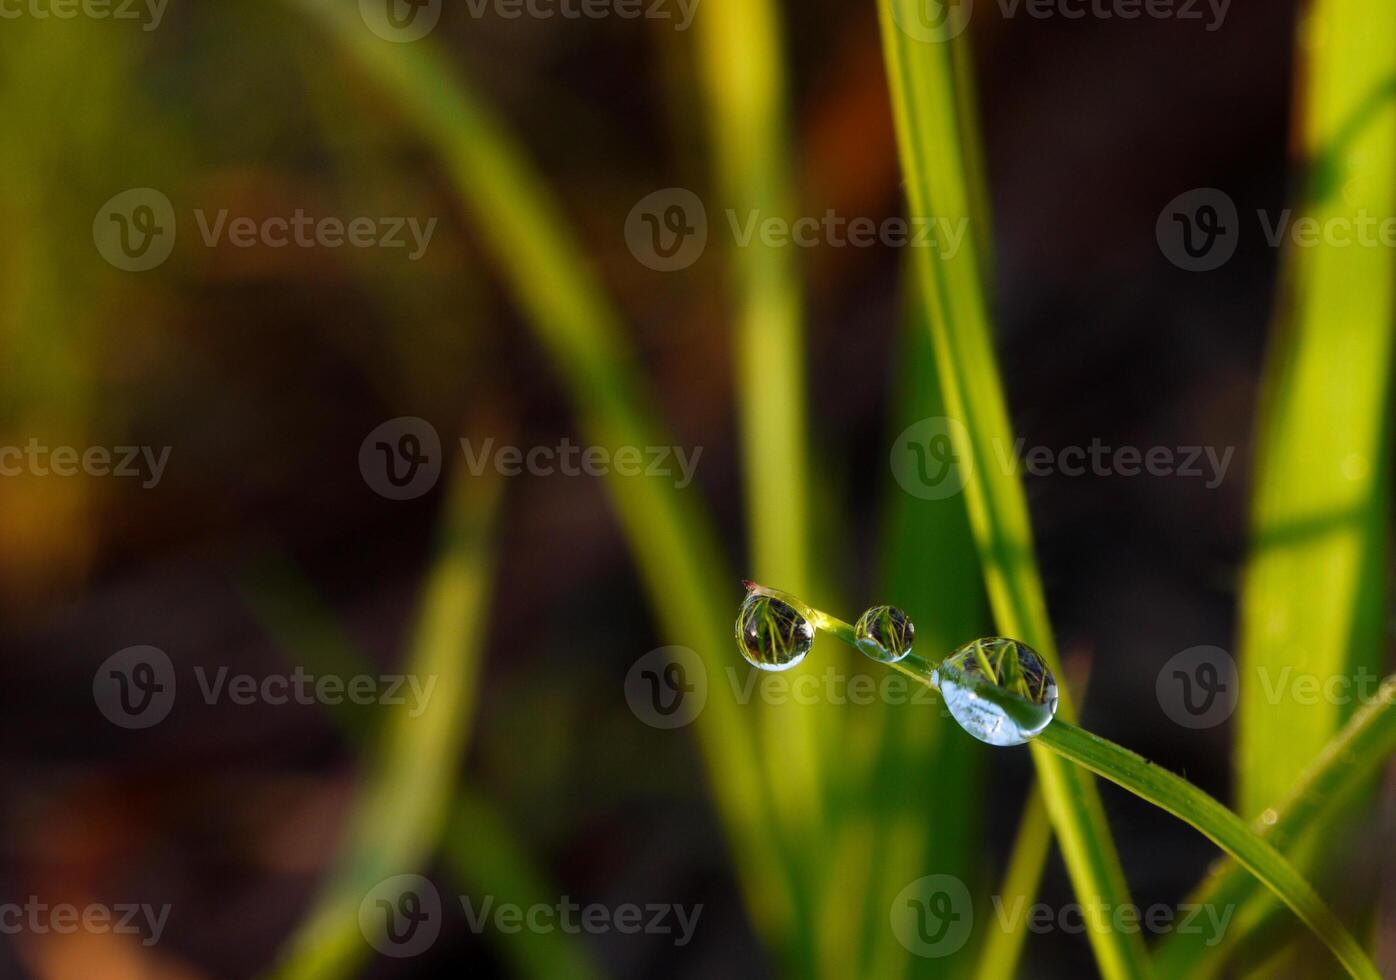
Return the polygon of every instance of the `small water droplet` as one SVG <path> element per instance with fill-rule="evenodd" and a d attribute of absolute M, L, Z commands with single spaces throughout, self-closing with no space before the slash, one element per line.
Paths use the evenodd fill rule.
<path fill-rule="evenodd" d="M 1050 723 L 1058 707 L 1058 689 L 1053 675 L 1040 656 L 1028 646 L 1011 639 L 992 637 L 976 640 L 959 648 L 936 669 L 936 677 L 944 700 L 953 717 L 971 735 L 991 745 L 1008 746 L 1025 743 Z"/>
<path fill-rule="evenodd" d="M 1278 814 L 1276 810 L 1272 808 L 1268 808 L 1261 813 L 1261 821 L 1268 826 L 1274 826 L 1278 820 Z"/>
<path fill-rule="evenodd" d="M 883 663 L 895 663 L 911 653 L 915 635 L 914 625 L 906 613 L 897 607 L 883 605 L 873 607 L 864 612 L 855 625 L 855 632 L 858 648 L 870 658 Z"/>
<path fill-rule="evenodd" d="M 767 595 L 753 593 L 748 595 L 742 604 L 735 626 L 735 635 L 739 649 L 746 660 L 759 669 L 769 671 L 783 671 L 797 666 L 809 651 L 814 641 L 814 629 L 807 619 L 789 604 Z"/>

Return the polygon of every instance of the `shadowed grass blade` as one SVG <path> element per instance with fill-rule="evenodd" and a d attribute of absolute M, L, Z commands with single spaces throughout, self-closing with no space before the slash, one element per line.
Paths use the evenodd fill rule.
<path fill-rule="evenodd" d="M 285 980 L 348 977 L 371 950 L 360 931 L 359 908 L 366 894 L 383 880 L 422 869 L 435 850 L 446 820 L 449 801 L 474 706 L 474 691 L 493 563 L 489 537 L 502 484 L 500 478 L 455 480 L 448 491 L 439 555 L 427 578 L 404 674 L 434 683 L 424 709 L 411 703 L 389 706 L 363 780 L 337 866 L 287 948 L 274 975 Z"/>
<path fill-rule="evenodd" d="M 1388 418 L 1393 328 L 1396 324 L 1396 252 L 1374 240 L 1340 236 L 1342 224 L 1361 230 L 1361 220 L 1396 215 L 1396 36 L 1396 6 L 1386 0 L 1316 0 L 1304 14 L 1299 33 L 1301 140 L 1309 168 L 1305 197 L 1293 220 L 1318 221 L 1319 243 L 1287 252 L 1281 325 L 1269 352 L 1259 423 L 1259 452 L 1254 485 L 1251 552 L 1245 573 L 1241 609 L 1237 776 L 1239 811 L 1252 816 L 1281 797 L 1355 709 L 1354 697 L 1308 697 L 1299 686 L 1313 680 L 1325 691 L 1365 670 L 1380 677 L 1388 573 L 1385 554 L 1388 504 Z"/>
<path fill-rule="evenodd" d="M 990 603 L 1001 633 L 1021 639 L 1040 652 L 1061 676 L 1033 554 L 1026 504 L 1019 480 L 998 465 L 995 452 L 1013 444 L 993 349 L 976 242 L 980 230 L 970 226 L 959 249 L 943 249 L 939 258 L 928 249 L 917 249 L 916 274 L 928 312 L 948 415 L 957 423 L 947 425 L 960 463 L 970 469 L 964 493 L 984 572 Z M 880 0 L 883 41 L 912 218 L 971 223 L 971 188 L 966 176 L 950 46 L 943 42 L 915 40 L 902 26 L 922 23 L 921 0 Z M 1086 909 L 1087 930 L 1102 973 L 1109 977 L 1144 976 L 1148 964 L 1141 938 L 1112 929 L 1107 917 L 1097 910 L 1128 904 L 1128 892 L 1098 796 L 1090 778 L 1036 747 L 1032 748 L 1047 807 L 1079 900 Z M 1062 711 L 1070 718 L 1069 702 L 1063 691 Z"/>
<path fill-rule="evenodd" d="M 1364 706 L 1326 747 L 1281 804 L 1264 812 L 1252 829 L 1282 853 L 1291 853 L 1302 841 L 1326 839 L 1333 823 L 1362 795 L 1380 769 L 1396 751 L 1396 680 L 1386 679 L 1371 702 Z M 1235 946 L 1250 945 L 1252 935 L 1268 931 L 1288 918 L 1280 902 L 1245 869 L 1233 860 L 1219 865 L 1187 900 L 1191 905 L 1238 909 L 1224 943 L 1209 947 L 1199 934 L 1173 932 L 1155 954 L 1159 975 L 1171 977 L 1210 977 L 1222 970 Z M 1302 857 L 1294 861 L 1303 870 Z"/>
<path fill-rule="evenodd" d="M 793 248 L 766 242 L 758 234 L 744 244 L 733 239 L 726 255 L 735 289 L 734 371 L 752 571 L 758 580 L 778 582 L 798 592 L 809 587 L 810 520 L 802 296 Z M 794 221 L 796 208 L 786 135 L 785 72 L 779 12 L 774 0 L 706 0 L 693 29 L 716 166 L 718 206 L 709 217 L 715 230 L 749 217 Z M 835 735 L 844 715 L 833 705 L 797 702 L 755 706 L 762 742 L 782 749 L 765 755 L 763 773 L 781 830 L 796 858 L 797 946 L 806 973 L 841 954 L 831 949 L 821 953 L 818 945 L 836 943 L 837 930 L 816 931 L 829 833 L 823 747 L 841 745 Z M 812 663 L 794 669 L 792 683 L 821 669 Z"/>
<path fill-rule="evenodd" d="M 1328 947 L 1352 976 L 1369 980 L 1379 980 L 1379 975 L 1364 951 L 1305 879 L 1272 845 L 1253 832 L 1240 817 L 1182 778 L 1155 765 L 1132 752 L 1058 718 L 1037 736 L 1035 742 L 1119 785 L 1190 824 L 1218 845 L 1290 907 Z"/>
<path fill-rule="evenodd" d="M 429 39 L 408 45 L 386 43 L 364 28 L 355 5 L 323 0 L 287 0 L 290 5 L 309 14 L 383 91 L 439 157 L 506 285 L 550 357 L 573 402 L 584 438 L 601 447 L 673 445 L 657 423 L 658 413 L 620 328 L 620 320 L 555 200 L 519 145 Z M 621 477 L 613 471 L 605 482 L 656 616 L 669 641 L 693 646 L 715 680 L 732 655 L 731 623 L 737 596 L 725 593 L 723 583 L 737 581 L 724 573 L 713 533 L 691 487 L 686 493 L 652 479 Z M 763 794 L 755 740 L 726 684 L 713 683 L 695 727 L 753 920 L 761 932 L 786 948 L 793 926 L 792 886 L 781 842 L 772 847 L 768 804 Z"/>

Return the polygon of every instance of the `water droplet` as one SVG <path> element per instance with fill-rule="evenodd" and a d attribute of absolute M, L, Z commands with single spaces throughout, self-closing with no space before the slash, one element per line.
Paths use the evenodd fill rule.
<path fill-rule="evenodd" d="M 814 641 L 814 629 L 807 619 L 789 604 L 767 595 L 748 594 L 742 605 L 734 628 L 739 649 L 747 661 L 759 669 L 770 671 L 783 671 L 797 666 L 809 651 Z"/>
<path fill-rule="evenodd" d="M 1272 808 L 1268 808 L 1262 812 L 1260 818 L 1263 823 L 1268 826 L 1275 826 L 1278 821 L 1278 812 Z"/>
<path fill-rule="evenodd" d="M 1038 653 L 1018 641 L 999 637 L 976 640 L 958 649 L 937 668 L 936 677 L 944 700 L 953 717 L 971 735 L 991 745 L 1006 746 L 1022 744 L 1043 730 L 1055 715 L 1058 704 L 1058 691 L 1054 677 Z"/>
<path fill-rule="evenodd" d="M 855 625 L 855 632 L 858 648 L 869 657 L 882 663 L 895 663 L 911 653 L 915 635 L 914 625 L 906 613 L 897 607 L 883 605 L 873 607 L 864 612 Z"/>

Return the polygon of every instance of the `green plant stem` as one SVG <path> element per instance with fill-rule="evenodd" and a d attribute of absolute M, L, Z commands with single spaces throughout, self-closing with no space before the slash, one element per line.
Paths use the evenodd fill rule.
<path fill-rule="evenodd" d="M 385 94 L 438 157 L 480 235 L 483 246 L 551 360 L 571 398 L 584 438 L 602 447 L 673 445 L 672 439 L 654 420 L 660 416 L 620 326 L 621 321 L 555 198 L 509 131 L 430 39 L 407 45 L 384 43 L 365 28 L 353 5 L 327 0 L 286 0 L 289 6 L 308 14 Z M 728 580 L 712 528 L 692 489 L 685 493 L 651 479 L 618 476 L 613 470 L 605 484 L 662 631 L 671 641 L 693 646 L 716 678 L 730 655 L 730 600 L 724 590 Z M 762 785 L 759 743 L 724 685 L 713 685 L 705 708 L 694 726 L 751 916 L 759 932 L 786 949 L 796 924 L 794 886 L 783 862 L 790 862 L 786 841 L 771 843 L 772 811 Z"/>
<path fill-rule="evenodd" d="M 1011 428 L 993 349 L 978 238 L 985 233 L 974 227 L 973 189 L 961 136 L 965 123 L 960 114 L 950 46 L 914 40 L 897 25 L 918 22 L 920 0 L 879 0 L 883 41 L 911 217 L 966 222 L 962 247 L 939 259 L 919 249 L 914 268 L 928 316 L 948 415 L 960 424 L 949 426 L 958 460 L 970 469 L 963 492 L 979 551 L 989 599 L 1001 634 L 1021 639 L 1040 653 L 1054 673 L 1061 674 L 1034 556 L 1025 498 L 1018 477 L 999 466 L 995 451 L 1012 444 Z M 1079 901 L 1088 910 L 1129 905 L 1128 889 L 1094 783 L 1089 777 L 1034 744 L 1032 751 L 1050 817 Z M 1088 936 L 1102 973 L 1109 978 L 1142 977 L 1148 972 L 1147 954 L 1141 937 L 1114 930 L 1105 914 L 1086 912 Z M 1072 717 L 1069 694 L 1063 688 L 1060 712 Z"/>
<path fill-rule="evenodd" d="M 1326 944 L 1351 975 L 1366 980 L 1380 977 L 1364 951 L 1306 880 L 1277 849 L 1216 800 L 1177 775 L 1154 765 L 1139 755 L 1057 717 L 1029 743 L 1041 745 L 1078 766 L 1090 770 L 1181 819 L 1209 838 L 1284 902 Z M 795 605 L 818 627 L 857 649 L 854 627 L 838 618 L 808 606 L 786 593 L 761 589 Z M 936 666 L 914 652 L 887 666 L 936 689 Z M 1341 777 L 1324 775 L 1321 785 L 1302 788 L 1295 806 L 1301 812 L 1320 805 L 1321 791 L 1336 789 Z M 1378 731 L 1359 747 L 1375 755 L 1384 733 Z M 987 686 L 978 693 L 984 697 L 1009 699 L 1016 696 Z M 1389 700 L 1396 682 L 1383 687 Z M 1346 748 L 1339 745 L 1333 749 L 1340 757 Z M 1364 732 L 1377 728 L 1375 722 L 1368 722 Z"/>
<path fill-rule="evenodd" d="M 1354 799 L 1360 797 L 1382 765 L 1396 752 L 1396 678 L 1387 678 L 1373 700 L 1361 708 L 1306 771 L 1284 800 L 1263 812 L 1252 824 L 1253 831 L 1283 853 L 1296 855 L 1295 862 L 1302 870 L 1308 853 L 1299 844 L 1321 840 Z M 1190 904 L 1237 909 L 1224 942 L 1210 947 L 1197 935 L 1172 933 L 1159 948 L 1155 961 L 1160 975 L 1171 977 L 1209 977 L 1221 971 L 1233 949 L 1286 916 L 1282 905 L 1267 891 L 1260 889 L 1255 878 L 1234 859 L 1219 864 L 1187 900 Z"/>
<path fill-rule="evenodd" d="M 451 481 L 442 526 L 439 553 L 424 588 L 405 672 L 435 681 L 428 706 L 415 715 L 406 705 L 389 709 L 372 752 L 338 860 L 314 905 L 288 943 L 273 975 L 282 980 L 329 980 L 350 976 L 369 951 L 359 930 L 359 906 L 368 890 L 386 878 L 421 869 L 434 851 L 446 821 L 458 763 L 474 709 L 479 654 L 493 569 L 492 525 L 503 482 L 499 477 L 464 480 L 462 471 Z"/>
<path fill-rule="evenodd" d="M 1326 944 L 1353 977 L 1375 980 L 1380 976 L 1363 949 L 1294 866 L 1269 843 L 1252 831 L 1240 817 L 1182 778 L 1152 764 L 1135 753 L 1061 720 L 1056 720 L 1033 740 L 1184 820 L 1223 849 L 1286 904 Z"/>

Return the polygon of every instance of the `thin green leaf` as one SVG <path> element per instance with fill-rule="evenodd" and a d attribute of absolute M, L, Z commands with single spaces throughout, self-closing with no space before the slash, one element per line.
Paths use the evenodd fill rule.
<path fill-rule="evenodd" d="M 389 706 L 375 751 L 368 764 L 336 867 L 286 949 L 273 975 L 284 980 L 348 977 L 371 950 L 359 930 L 359 906 L 366 893 L 383 880 L 421 868 L 434 851 L 445 823 L 451 791 L 473 710 L 478 660 L 494 559 L 488 538 L 503 481 L 492 478 L 453 481 L 448 493 L 439 554 L 425 584 L 405 673 L 435 683 L 424 710 L 410 704 Z"/>
<path fill-rule="evenodd" d="M 752 568 L 756 577 L 802 591 L 810 587 L 809 550 L 810 520 L 802 296 L 793 248 L 765 243 L 760 236 L 726 250 L 735 291 L 734 388 L 738 410 Z M 796 209 L 786 133 L 785 71 L 779 12 L 773 0 L 706 0 L 693 32 L 716 166 L 718 207 L 711 209 L 713 228 L 727 227 L 727 214 L 793 221 Z M 820 880 L 831 867 L 824 859 L 830 834 L 825 749 L 845 749 L 836 735 L 845 718 L 838 705 L 796 702 L 755 706 L 762 743 L 781 746 L 780 752 L 765 755 L 763 772 L 781 834 L 793 858 L 796 939 L 791 942 L 797 973 L 812 974 L 846 957 L 837 928 L 820 929 L 820 905 L 828 895 Z M 812 663 L 795 669 L 793 680 L 822 669 Z"/>
<path fill-rule="evenodd" d="M 991 605 L 1001 631 L 1035 647 L 1059 675 L 1060 671 L 1033 552 L 1026 504 L 1019 479 L 999 466 L 994 451 L 1012 445 L 1011 429 L 994 355 L 976 237 L 984 232 L 972 226 L 971 188 L 967 179 L 951 52 L 947 44 L 914 40 L 898 25 L 918 23 L 920 0 L 880 0 L 882 35 L 912 217 L 969 224 L 961 247 L 938 259 L 927 249 L 916 250 L 916 274 L 929 315 L 948 415 L 961 424 L 950 426 L 957 456 L 971 470 L 964 492 L 983 567 Z M 1111 978 L 1144 976 L 1148 964 L 1141 937 L 1113 930 L 1103 910 L 1128 904 L 1128 892 L 1095 786 L 1089 778 L 1039 748 L 1032 749 L 1047 807 L 1078 897 L 1087 913 L 1088 934 L 1102 973 Z M 1062 710 L 1071 716 L 1064 697 Z"/>
<path fill-rule="evenodd" d="M 554 902 L 560 891 L 547 879 L 503 817 L 484 798 L 457 783 L 440 845 L 443 864 L 461 891 L 496 897 L 523 908 Z M 278 645 L 312 674 L 348 677 L 370 674 L 376 670 L 296 567 L 283 557 L 262 560 L 249 573 L 242 589 L 246 600 Z M 540 980 L 593 980 L 601 975 L 582 939 L 560 929 L 531 934 L 493 930 L 488 934 L 518 976 Z M 349 705 L 325 705 L 341 732 L 361 753 L 371 752 L 378 727 L 370 711 Z"/>
<path fill-rule="evenodd" d="M 620 320 L 556 200 L 512 136 L 429 39 L 408 45 L 385 43 L 365 29 L 354 5 L 328 0 L 286 0 L 311 16 L 383 91 L 439 157 L 510 292 L 547 351 L 574 404 L 584 438 L 602 447 L 673 445 L 673 440 L 654 420 L 660 416 L 620 328 Z M 653 479 L 625 477 L 612 473 L 605 482 L 659 623 L 670 641 L 693 646 L 715 678 L 732 655 L 730 624 L 735 598 L 724 585 L 737 579 L 724 573 L 714 535 L 692 488 L 684 493 Z M 727 685 L 710 684 L 706 706 L 694 724 L 752 917 L 759 930 L 781 945 L 794 929 L 792 882 L 783 866 L 785 841 L 770 842 L 769 803 L 764 797 L 755 739 Z"/>
<path fill-rule="evenodd" d="M 1183 820 L 1214 842 L 1281 899 L 1331 950 L 1352 976 L 1369 980 L 1379 980 L 1380 975 L 1358 943 L 1299 872 L 1275 847 L 1251 830 L 1242 819 L 1186 780 L 1153 764 L 1137 754 L 1058 718 L 1045 728 L 1033 741 L 1078 765 L 1087 768 Z"/>
<path fill-rule="evenodd" d="M 1359 711 L 1321 753 L 1282 803 L 1264 811 L 1251 828 L 1282 853 L 1298 855 L 1294 861 L 1302 870 L 1308 853 L 1295 847 L 1307 841 L 1327 841 L 1330 829 L 1349 809 L 1396 750 L 1396 680 L 1388 678 L 1380 687 L 1376 697 Z M 1173 932 L 1158 950 L 1155 960 L 1160 976 L 1205 978 L 1219 973 L 1236 945 L 1249 944 L 1252 937 L 1288 919 L 1282 905 L 1233 859 L 1220 864 L 1187 900 L 1190 904 L 1237 909 L 1224 941 L 1209 947 L 1198 934 Z"/>
<path fill-rule="evenodd" d="M 1341 229 L 1396 213 L 1396 45 L 1396 5 L 1387 0 L 1318 0 L 1303 12 L 1299 40 L 1302 148 L 1309 168 L 1305 196 L 1293 219 L 1336 230 L 1312 246 L 1287 252 L 1281 320 L 1268 360 L 1258 428 L 1260 449 L 1254 479 L 1252 547 L 1244 577 L 1241 609 L 1237 771 L 1239 811 L 1251 816 L 1281 797 L 1355 709 L 1354 699 L 1328 696 L 1315 699 L 1297 694 L 1309 678 L 1329 691 L 1335 679 L 1352 681 L 1362 670 L 1381 675 L 1388 575 L 1385 551 L 1389 501 L 1388 422 L 1393 329 L 1396 325 L 1396 252 L 1375 240 L 1341 239 Z"/>

